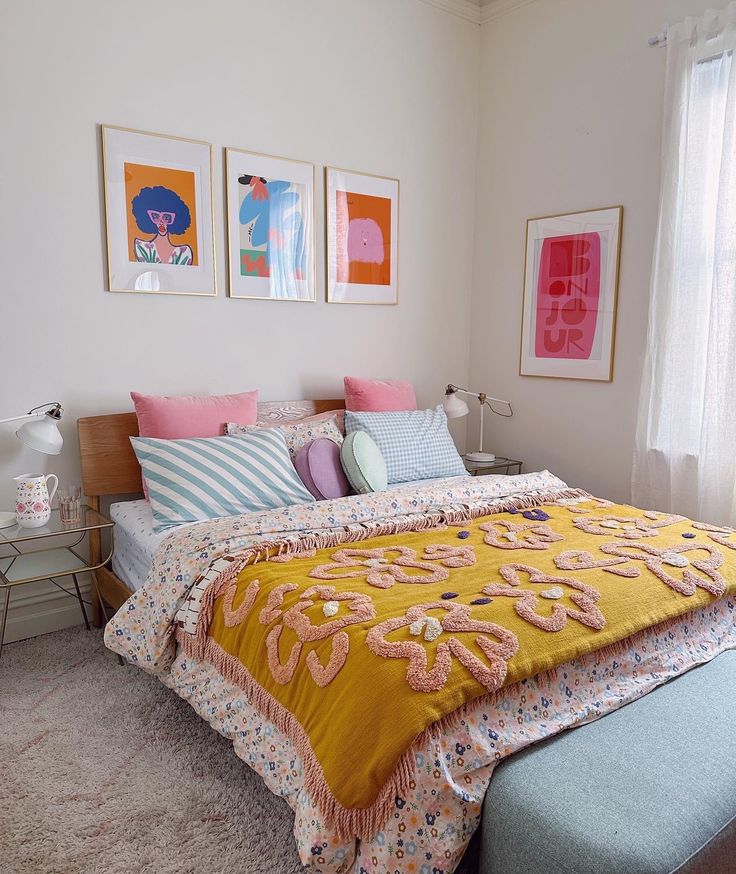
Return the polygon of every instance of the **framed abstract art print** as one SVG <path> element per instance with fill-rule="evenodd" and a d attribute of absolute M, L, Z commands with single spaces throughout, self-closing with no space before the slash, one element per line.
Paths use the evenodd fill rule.
<path fill-rule="evenodd" d="M 528 220 L 527 231 L 520 364 L 520 375 L 608 381 L 612 381 L 622 217 L 623 207 L 607 208 Z"/>
<path fill-rule="evenodd" d="M 326 167 L 325 173 L 326 221 L 326 267 L 327 299 L 329 303 L 398 304 L 398 232 L 399 180 Z"/>
<path fill-rule="evenodd" d="M 216 295 L 212 186 L 212 149 L 209 143 L 102 125 L 102 150 L 105 195 L 109 291 L 145 293 Z"/>
<path fill-rule="evenodd" d="M 314 164 L 228 148 L 225 150 L 226 166 L 229 278 L 229 295 L 233 298 L 252 298 L 265 300 L 316 301 L 314 205 Z"/>

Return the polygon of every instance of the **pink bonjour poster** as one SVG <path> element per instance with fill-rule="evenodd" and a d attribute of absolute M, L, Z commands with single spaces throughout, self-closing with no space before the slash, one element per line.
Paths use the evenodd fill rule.
<path fill-rule="evenodd" d="M 600 312 L 601 262 L 601 242 L 599 233 L 584 233 L 573 235 L 547 238 L 543 241 L 537 290 L 536 311 L 535 351 L 536 357 L 574 359 L 590 359 Z"/>
<path fill-rule="evenodd" d="M 525 263 L 519 374 L 525 376 L 612 381 L 623 207 L 615 206 L 528 219 Z"/>

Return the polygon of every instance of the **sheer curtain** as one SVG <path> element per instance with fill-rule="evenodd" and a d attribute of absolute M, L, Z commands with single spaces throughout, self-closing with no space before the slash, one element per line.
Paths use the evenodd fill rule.
<path fill-rule="evenodd" d="M 632 480 L 632 498 L 635 505 L 673 511 L 716 524 L 736 524 L 736 63 L 732 57 L 736 46 L 736 1 L 724 9 L 670 28 L 668 35 L 660 210 L 651 284 L 648 344 L 641 391 Z"/>

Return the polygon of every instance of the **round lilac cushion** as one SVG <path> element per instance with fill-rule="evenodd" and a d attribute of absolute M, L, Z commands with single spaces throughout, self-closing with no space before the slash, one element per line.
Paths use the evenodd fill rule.
<path fill-rule="evenodd" d="M 294 462 L 298 474 L 309 492 L 318 500 L 327 500 L 347 496 L 351 491 L 351 487 L 343 470 L 340 458 L 340 447 L 329 438 L 318 438 L 306 444 L 298 450 Z"/>

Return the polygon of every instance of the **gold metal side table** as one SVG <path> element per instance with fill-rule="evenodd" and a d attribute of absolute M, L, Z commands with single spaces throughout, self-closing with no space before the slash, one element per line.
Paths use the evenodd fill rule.
<path fill-rule="evenodd" d="M 52 511 L 51 518 L 45 526 L 33 529 L 25 528 L 15 525 L 0 530 L 0 590 L 4 590 L 4 599 L 0 616 L 0 657 L 2 652 L 11 593 L 13 588 L 48 579 L 65 593 L 78 600 L 86 628 L 90 627 L 79 585 L 77 574 L 95 570 L 104 565 L 111 559 L 114 548 L 113 529 L 115 523 L 97 511 L 82 505 L 79 523 L 61 523 L 58 510 Z M 109 529 L 109 553 L 105 559 L 94 565 L 75 549 L 89 533 Z M 57 582 L 57 578 L 71 576 L 75 591 L 70 591 Z M 74 538 L 71 543 L 59 543 Z"/>
<path fill-rule="evenodd" d="M 498 456 L 491 462 L 474 462 L 463 455 L 463 461 L 466 469 L 472 476 L 492 474 L 499 474 L 512 475 L 512 468 L 517 468 L 513 473 L 521 475 L 523 462 L 519 460 Z"/>

